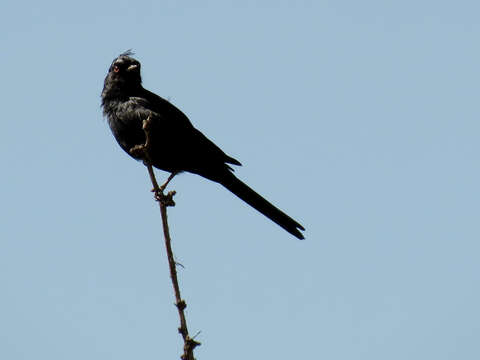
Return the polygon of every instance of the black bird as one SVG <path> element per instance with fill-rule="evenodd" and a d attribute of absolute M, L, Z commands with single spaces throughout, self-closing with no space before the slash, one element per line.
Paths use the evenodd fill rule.
<path fill-rule="evenodd" d="M 183 171 L 194 173 L 220 184 L 293 235 L 300 239 L 305 238 L 299 229 L 304 231 L 304 227 L 266 200 L 245 184 L 235 177 L 233 170 L 228 164 L 241 165 L 239 161 L 229 156 L 193 126 L 186 115 L 168 101 L 147 90 L 142 87 L 140 71 L 140 63 L 132 57 L 132 53 L 128 51 L 113 60 L 104 82 L 104 86 L 101 97 L 104 114 L 107 118 L 112 132 L 120 146 L 131 156 L 136 157 L 129 152 L 136 145 L 145 144 L 145 134 L 142 128 L 143 121 L 150 117 L 150 138 L 149 156 L 153 166 L 157 168 L 171 173 L 171 177 L 176 174 Z"/>

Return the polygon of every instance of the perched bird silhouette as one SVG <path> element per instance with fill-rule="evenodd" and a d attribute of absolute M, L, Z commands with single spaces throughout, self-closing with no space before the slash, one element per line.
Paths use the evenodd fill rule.
<path fill-rule="evenodd" d="M 132 53 L 128 51 L 119 56 L 112 62 L 104 82 L 104 86 L 101 97 L 104 114 L 108 118 L 108 123 L 115 138 L 121 147 L 131 156 L 140 159 L 129 151 L 137 145 L 144 144 L 146 139 L 142 126 L 145 119 L 150 118 L 150 130 L 149 161 L 157 168 L 171 173 L 170 179 L 176 174 L 184 171 L 196 174 L 220 184 L 274 222 L 299 239 L 304 239 L 303 234 L 298 230 L 305 230 L 304 227 L 269 202 L 233 175 L 233 170 L 228 164 L 241 165 L 239 161 L 229 156 L 193 126 L 186 115 L 168 101 L 143 88 L 140 71 L 141 64 L 132 57 Z"/>

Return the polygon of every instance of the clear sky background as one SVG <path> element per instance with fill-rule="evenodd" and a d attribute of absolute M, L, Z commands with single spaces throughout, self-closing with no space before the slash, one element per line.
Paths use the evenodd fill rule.
<path fill-rule="evenodd" d="M 77 360 L 172 359 L 179 358 L 182 345 L 161 232 L 160 217 L 145 167 L 129 158 L 117 145 L 101 113 L 100 94 L 109 64 L 120 53 L 131 48 L 142 63 L 144 86 L 178 105 L 201 131 L 244 165 L 236 171 L 239 177 L 306 226 L 306 241 L 298 241 L 218 185 L 186 173 L 173 180 L 177 206 L 169 211 L 175 256 L 182 265 L 179 274 L 191 332 L 204 344 L 196 350 L 197 359 L 480 359 L 479 260 L 480 173 L 479 162 L 480 6 L 478 1 L 145 1 L 5 1 L 0 6 L 1 67 L 0 178 L 0 358 L 10 360 L 39 359 Z M 158 170 L 159 180 L 168 175 Z"/>

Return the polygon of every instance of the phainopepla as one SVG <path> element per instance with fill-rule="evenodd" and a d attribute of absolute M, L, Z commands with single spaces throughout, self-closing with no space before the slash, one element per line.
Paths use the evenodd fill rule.
<path fill-rule="evenodd" d="M 183 171 L 194 173 L 220 184 L 299 239 L 304 239 L 303 234 L 298 230 L 304 230 L 304 227 L 270 203 L 245 184 L 235 177 L 233 170 L 228 164 L 241 165 L 239 161 L 229 156 L 193 126 L 187 117 L 176 107 L 166 100 L 147 90 L 142 87 L 139 62 L 131 57 L 132 53 L 128 51 L 113 60 L 104 82 L 104 86 L 101 97 L 104 114 L 107 118 L 112 132 L 120 146 L 130 155 L 136 157 L 129 152 L 133 147 L 145 143 L 145 135 L 142 125 L 144 120 L 150 117 L 150 138 L 149 157 L 152 165 L 173 175 Z"/>

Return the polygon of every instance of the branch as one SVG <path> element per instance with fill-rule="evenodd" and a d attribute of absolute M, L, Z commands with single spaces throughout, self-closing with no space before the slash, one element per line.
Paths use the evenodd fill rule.
<path fill-rule="evenodd" d="M 167 255 L 172 283 L 174 290 L 176 303 L 175 304 L 178 310 L 180 321 L 180 327 L 177 329 L 182 336 L 184 341 L 184 352 L 180 359 L 185 360 L 195 360 L 193 353 L 194 348 L 201 344 L 189 336 L 185 314 L 186 303 L 181 297 L 180 290 L 177 277 L 176 266 L 172 249 L 168 223 L 167 218 L 167 206 L 175 206 L 173 199 L 176 191 L 169 191 L 166 196 L 163 192 L 167 184 L 173 177 L 176 173 L 172 173 L 165 184 L 159 186 L 156 180 L 152 165 L 151 159 L 149 155 L 149 150 L 151 143 L 150 130 L 151 120 L 149 116 L 143 123 L 143 127 L 146 137 L 145 144 L 134 146 L 129 152 L 136 157 L 142 158 L 148 170 L 153 187 L 154 197 L 158 201 L 161 215 Z"/>

